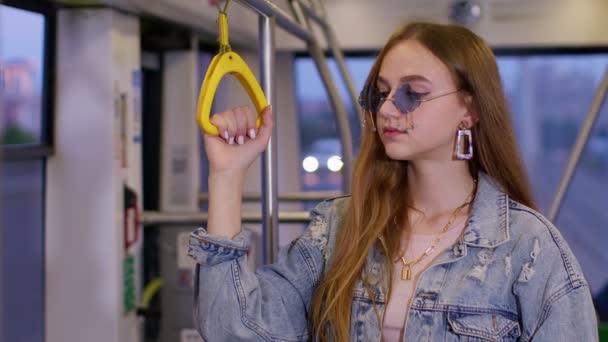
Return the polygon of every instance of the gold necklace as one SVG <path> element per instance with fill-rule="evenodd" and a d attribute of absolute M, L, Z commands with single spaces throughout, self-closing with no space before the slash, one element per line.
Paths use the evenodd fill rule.
<path fill-rule="evenodd" d="M 425 258 L 430 255 L 437 245 L 441 240 L 455 219 L 457 215 L 462 209 L 471 204 L 472 200 L 464 203 L 455 209 L 452 213 L 448 221 L 441 231 L 437 236 L 433 243 L 426 249 L 424 253 L 414 260 L 407 263 L 403 255 L 401 258 L 403 264 L 401 280 L 411 280 L 411 270 L 413 266 L 417 264 Z M 474 194 L 476 186 L 473 190 L 469 198 Z"/>

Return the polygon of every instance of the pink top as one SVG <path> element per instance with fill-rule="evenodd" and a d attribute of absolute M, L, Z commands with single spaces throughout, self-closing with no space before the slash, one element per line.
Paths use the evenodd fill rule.
<path fill-rule="evenodd" d="M 445 233 L 441 240 L 430 254 L 411 268 L 411 280 L 401 280 L 403 264 L 400 258 L 394 262 L 393 279 L 389 301 L 386 308 L 383 326 L 382 334 L 384 342 L 403 341 L 403 335 L 406 316 L 408 312 L 408 304 L 412 296 L 417 279 L 421 271 L 425 269 L 441 252 L 456 242 L 464 228 L 466 220 L 460 220 Z M 405 260 L 409 262 L 422 255 L 427 248 L 433 243 L 437 235 L 417 234 L 413 234 L 407 239 L 402 236 L 402 245 L 406 247 Z"/>

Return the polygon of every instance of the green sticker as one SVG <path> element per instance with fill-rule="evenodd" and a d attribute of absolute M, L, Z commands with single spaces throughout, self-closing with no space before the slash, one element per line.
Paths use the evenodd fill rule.
<path fill-rule="evenodd" d="M 124 313 L 127 314 L 135 310 L 136 306 L 135 278 L 135 261 L 134 257 L 129 255 L 123 261 L 123 297 Z"/>

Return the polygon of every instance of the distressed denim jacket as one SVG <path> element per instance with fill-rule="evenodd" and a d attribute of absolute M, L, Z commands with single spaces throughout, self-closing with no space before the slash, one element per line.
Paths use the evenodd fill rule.
<path fill-rule="evenodd" d="M 404 303 L 403 309 L 408 310 L 403 337 L 408 341 L 598 341 L 597 321 L 589 288 L 576 259 L 556 228 L 538 212 L 512 200 L 485 174 L 480 174 L 477 192 L 468 224 L 459 240 L 451 247 L 443 251 L 420 276 L 410 303 Z M 305 233 L 282 251 L 276 263 L 260 267 L 256 272 L 248 271 L 246 257 L 250 242 L 250 231 L 244 230 L 231 240 L 208 235 L 202 227 L 192 233 L 189 253 L 197 262 L 194 304 L 194 318 L 199 332 L 206 341 L 310 341 L 307 317 L 313 291 L 331 260 L 340 221 L 344 216 L 349 196 L 321 202 L 311 213 L 311 222 Z M 353 290 L 350 341 L 381 341 L 381 324 L 372 304 L 373 299 L 382 318 L 387 301 L 383 252 L 373 248 L 367 258 L 366 273 L 373 289 L 371 299 L 360 279 Z"/>

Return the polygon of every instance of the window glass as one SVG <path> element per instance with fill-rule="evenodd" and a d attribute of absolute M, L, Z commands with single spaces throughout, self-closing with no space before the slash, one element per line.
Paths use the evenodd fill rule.
<path fill-rule="evenodd" d="M 44 336 L 44 158 L 4 160 L 0 166 L 0 223 L 2 227 L 0 241 L 0 301 L 1 321 L 0 341 L 22 341 L 43 342 Z M 44 64 L 45 15 L 0 4 L 0 90 L 2 98 L 0 102 L 0 145 L 24 146 L 41 143 L 43 128 L 43 87 L 45 75 Z"/>
<path fill-rule="evenodd" d="M 0 133 L 1 144 L 7 145 L 40 143 L 42 130 L 43 77 L 45 71 L 43 66 L 44 54 L 45 17 L 41 14 L 6 6 L 0 4 L 0 89 L 4 87 L 4 94 L 2 122 L 3 129 Z"/>
<path fill-rule="evenodd" d="M 303 190 L 321 191 L 330 190 L 338 191 L 342 189 L 341 158 L 341 146 L 338 126 L 331 103 L 313 60 L 308 57 L 300 57 L 295 60 L 296 104 L 298 113 L 300 132 L 300 157 L 301 164 L 300 173 Z M 361 126 L 354 106 L 334 59 L 328 57 L 328 64 L 342 100 L 345 104 L 348 114 L 353 142 L 353 153 L 357 156 L 361 134 Z M 350 57 L 345 60 L 350 73 L 358 93 L 365 81 L 368 72 L 374 60 L 372 57 Z"/>
<path fill-rule="evenodd" d="M 608 54 L 590 55 L 528 56 L 506 56 L 497 58 L 504 86 L 512 111 L 516 135 L 527 169 L 537 202 L 542 212 L 547 214 L 564 171 L 576 139 L 590 109 L 592 101 L 608 63 Z M 605 270 L 608 263 L 608 235 L 606 231 L 608 224 L 608 108 L 605 104 L 601 109 L 560 210 L 554 223 L 568 242 L 580 263 L 588 280 L 602 319 L 608 321 L 608 274 Z"/>
<path fill-rule="evenodd" d="M 44 249 L 43 226 L 43 200 L 44 196 L 43 187 L 43 161 L 39 159 L 22 161 L 2 161 L 0 185 L 1 183 L 0 213 L 3 237 L 0 241 L 2 242 L 0 260 L 3 264 L 0 270 L 4 271 L 0 278 L 3 282 L 1 295 L 4 315 L 4 336 L 0 336 L 0 341 L 43 341 L 44 335 L 43 325 L 44 319 Z"/>

